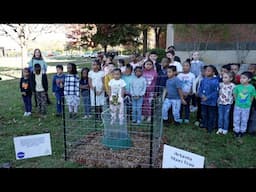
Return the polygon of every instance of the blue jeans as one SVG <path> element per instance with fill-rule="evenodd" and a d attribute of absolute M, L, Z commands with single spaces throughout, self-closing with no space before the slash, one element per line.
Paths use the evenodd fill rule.
<path fill-rule="evenodd" d="M 55 92 L 56 102 L 57 113 L 61 113 L 62 111 L 62 104 L 61 106 L 62 102 L 61 100 L 64 95 L 63 92 Z"/>
<path fill-rule="evenodd" d="M 143 97 L 141 97 L 137 99 L 132 98 L 132 121 L 135 122 L 140 122 L 142 117 L 142 111 Z"/>
<path fill-rule="evenodd" d="M 229 125 L 229 118 L 230 114 L 231 104 L 225 105 L 220 105 L 222 104 L 218 105 L 218 128 L 221 129 L 228 131 Z"/>
<path fill-rule="evenodd" d="M 216 119 L 217 107 L 215 106 L 201 105 L 202 124 L 203 127 L 206 128 L 207 128 L 208 132 L 212 132 L 215 127 L 216 121 Z"/>
<path fill-rule="evenodd" d="M 84 111 L 85 113 L 83 114 L 87 115 L 90 115 L 91 113 L 91 106 L 90 99 L 90 95 L 86 96 L 82 96 L 83 100 L 84 107 Z"/>
<path fill-rule="evenodd" d="M 175 122 L 179 122 L 180 118 L 180 114 L 181 100 L 179 99 L 170 99 L 166 98 L 164 101 L 162 109 L 162 116 L 163 120 L 167 120 L 168 118 L 168 110 L 169 110 L 171 106 L 172 108 L 172 112 L 174 119 Z"/>
<path fill-rule="evenodd" d="M 32 95 L 25 95 L 27 96 L 22 96 L 24 104 L 25 112 L 31 112 L 32 110 L 32 104 L 31 99 Z"/>

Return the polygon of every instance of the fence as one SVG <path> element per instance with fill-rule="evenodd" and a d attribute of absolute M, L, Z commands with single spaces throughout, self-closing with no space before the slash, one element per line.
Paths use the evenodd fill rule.
<path fill-rule="evenodd" d="M 150 167 L 161 167 L 161 145 L 160 145 L 162 133 L 162 98 L 160 94 L 154 93 L 155 97 L 150 98 L 150 106 L 139 108 L 136 109 L 141 110 L 150 110 L 150 116 L 152 117 L 140 122 L 133 122 L 132 112 L 136 108 L 132 107 L 132 102 L 129 96 L 124 99 L 124 105 L 123 109 L 118 105 L 110 107 L 106 104 L 102 113 L 97 106 L 91 107 L 91 116 L 89 117 L 83 118 L 84 111 L 87 106 L 81 105 L 78 112 L 75 117 L 71 117 L 68 111 L 68 107 L 64 102 L 63 109 L 64 144 L 65 146 L 65 160 L 83 164 L 87 167 L 95 167 L 99 168 L 103 167 L 112 168 L 132 168 L 139 167 L 143 168 Z"/>

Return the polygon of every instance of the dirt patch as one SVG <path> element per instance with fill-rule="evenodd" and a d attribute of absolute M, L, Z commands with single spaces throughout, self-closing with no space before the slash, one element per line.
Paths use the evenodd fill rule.
<path fill-rule="evenodd" d="M 83 164 L 90 168 L 146 168 L 150 167 L 150 145 L 149 141 L 148 136 L 146 137 L 142 134 L 131 135 L 132 145 L 129 149 L 117 150 L 113 150 L 107 147 L 102 144 L 102 133 L 93 132 L 87 135 L 81 139 L 78 143 L 74 144 L 73 149 L 69 153 L 69 160 Z M 161 144 L 158 152 L 155 156 L 155 162 L 153 167 L 160 168 L 161 164 L 163 149 L 163 145 Z"/>

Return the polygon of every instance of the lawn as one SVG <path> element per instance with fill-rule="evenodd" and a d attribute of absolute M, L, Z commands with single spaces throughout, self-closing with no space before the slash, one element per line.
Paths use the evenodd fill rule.
<path fill-rule="evenodd" d="M 13 167 L 20 168 L 71 168 L 84 167 L 86 166 L 64 160 L 63 128 L 61 118 L 54 117 L 55 111 L 55 104 L 49 105 L 47 109 L 48 114 L 46 119 L 41 119 L 34 116 L 27 118 L 23 117 L 23 105 L 19 89 L 19 79 L 14 79 L 12 80 L 0 81 L 0 165 L 7 162 L 11 163 Z M 256 162 L 254 154 L 256 150 L 255 137 L 247 135 L 240 139 L 235 139 L 232 133 L 230 132 L 225 136 L 216 135 L 215 133 L 209 134 L 204 130 L 193 125 L 193 122 L 187 125 L 175 126 L 171 125 L 164 127 L 164 135 L 169 145 L 201 155 L 205 157 L 205 167 L 210 168 L 256 168 Z M 40 134 L 43 133 L 51 133 L 52 154 L 51 156 L 47 156 L 21 160 L 16 160 L 13 141 L 13 137 L 18 136 L 22 136 L 36 134 Z M 52 74 L 49 74 L 49 93 L 51 101 L 55 103 L 55 99 L 51 92 L 51 86 Z M 82 67 L 90 65 L 88 63 L 82 63 L 78 65 L 79 67 L 79 72 Z M 192 119 L 194 119 L 194 114 L 192 114 Z M 48 65 L 56 65 L 51 63 Z"/>

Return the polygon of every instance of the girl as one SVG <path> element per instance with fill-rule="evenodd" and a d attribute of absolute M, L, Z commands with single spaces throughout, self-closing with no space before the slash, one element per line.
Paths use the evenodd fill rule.
<path fill-rule="evenodd" d="M 182 87 L 183 98 L 185 99 L 186 103 L 186 105 L 181 104 L 180 117 L 182 120 L 183 107 L 185 110 L 185 116 L 184 123 L 189 123 L 190 109 L 190 102 L 192 98 L 192 87 L 193 83 L 195 80 L 195 75 L 191 72 L 190 71 L 191 63 L 190 65 L 190 60 L 186 60 L 183 64 L 183 72 L 181 73 L 177 76 L 181 81 Z"/>
<path fill-rule="evenodd" d="M 95 106 L 95 118 L 98 120 L 100 120 L 102 109 L 103 104 L 104 106 L 104 72 L 99 69 L 101 69 L 100 66 L 101 65 L 99 61 L 98 60 L 94 60 L 92 64 L 92 70 L 90 70 L 88 74 L 89 80 L 90 92 L 91 106 Z"/>
<path fill-rule="evenodd" d="M 88 75 L 89 71 L 89 68 L 86 67 L 81 70 L 81 75 L 80 84 L 81 94 L 83 99 L 84 107 L 84 117 L 83 117 L 84 119 L 92 117 L 91 116 L 90 114 L 91 112 L 90 94 L 90 91 Z"/>
<path fill-rule="evenodd" d="M 153 99 L 155 92 L 155 87 L 157 78 L 157 74 L 156 70 L 154 70 L 153 62 L 151 60 L 147 60 L 144 64 L 143 77 L 146 79 L 147 85 L 146 93 L 145 93 L 143 101 L 142 113 L 144 117 L 147 117 L 147 122 L 151 122 L 151 103 Z"/>
<path fill-rule="evenodd" d="M 218 132 L 217 130 L 216 134 L 227 134 L 229 126 L 229 118 L 231 106 L 233 102 L 233 90 L 235 86 L 235 84 L 231 82 L 234 78 L 234 73 L 232 72 L 226 72 L 222 73 L 222 81 L 224 81 L 220 83 L 219 89 L 218 108 Z"/>
<path fill-rule="evenodd" d="M 73 63 L 68 63 L 67 68 L 67 72 L 69 73 L 65 76 L 64 89 L 64 95 L 66 99 L 69 110 L 69 117 L 72 118 L 76 118 L 77 116 L 78 108 L 80 100 L 79 95 L 79 77 L 77 74 L 77 69 L 75 64 Z"/>
<path fill-rule="evenodd" d="M 124 89 L 126 85 L 126 84 L 122 78 L 121 80 L 121 69 L 117 68 L 115 68 L 112 73 L 113 73 L 113 79 L 111 79 L 108 85 L 109 85 L 110 89 L 110 102 L 111 120 L 111 124 L 115 123 L 116 121 L 116 117 L 118 114 L 119 118 L 119 122 L 121 126 L 123 124 L 124 116 L 124 104 L 123 100 L 124 96 Z"/>
<path fill-rule="evenodd" d="M 216 68 L 212 65 L 207 66 L 207 67 L 205 71 L 205 76 L 201 82 L 199 89 L 199 96 L 201 99 L 201 106 L 202 124 L 203 128 L 207 128 L 208 133 L 211 133 L 215 127 L 216 122 L 217 108 L 217 103 L 219 87 L 219 78 L 215 76 L 214 78 Z"/>
<path fill-rule="evenodd" d="M 125 72 L 126 68 L 125 64 L 125 60 L 123 59 L 119 59 L 117 64 L 118 66 L 118 68 L 120 68 L 123 75 Z"/>
<path fill-rule="evenodd" d="M 130 90 L 132 98 L 132 121 L 133 123 L 137 123 L 138 125 L 141 123 L 142 117 L 141 118 L 142 110 L 143 98 L 146 91 L 147 84 L 146 79 L 142 76 L 143 72 L 142 68 L 141 66 L 137 66 L 134 70 L 135 76 L 132 80 L 130 86 Z"/>
<path fill-rule="evenodd" d="M 29 116 L 31 115 L 32 107 L 31 99 L 32 95 L 32 89 L 30 81 L 30 75 L 29 68 L 24 68 L 23 70 L 23 74 L 21 79 L 20 80 L 20 89 L 22 96 L 24 104 L 24 107 L 25 111 L 24 116 Z"/>

